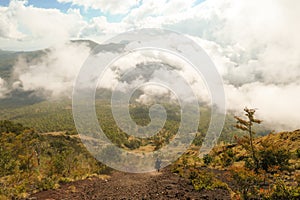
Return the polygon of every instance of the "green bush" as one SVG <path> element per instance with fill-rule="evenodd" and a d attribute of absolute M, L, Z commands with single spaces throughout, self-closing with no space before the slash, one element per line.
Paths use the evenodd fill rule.
<path fill-rule="evenodd" d="M 46 177 L 42 179 L 37 185 L 39 190 L 46 190 L 53 189 L 55 186 L 55 181 L 50 177 Z"/>
<path fill-rule="evenodd" d="M 14 123 L 10 121 L 6 120 L 2 121 L 0 121 L 0 133 L 11 133 L 9 132 L 13 133 L 17 134 L 17 135 L 21 133 L 26 129 L 22 124 L 18 123 Z"/>
<path fill-rule="evenodd" d="M 227 167 L 232 165 L 234 161 L 234 154 L 232 150 L 230 149 L 227 150 L 222 154 L 221 159 L 221 164 L 223 167 Z"/>
<path fill-rule="evenodd" d="M 263 199 L 268 200 L 296 200 L 300 199 L 300 189 L 298 185 L 298 187 L 294 187 L 288 186 L 281 180 L 278 180 L 275 184 L 273 188 L 270 193 L 271 194 L 263 195 L 262 197 Z"/>
<path fill-rule="evenodd" d="M 265 148 L 261 150 L 258 152 L 259 156 L 260 166 L 263 170 L 268 171 L 270 168 L 278 166 L 280 170 L 284 170 L 288 168 L 289 164 L 289 160 L 291 156 L 290 152 L 287 150 L 273 147 L 272 145 L 271 147 Z"/>
<path fill-rule="evenodd" d="M 125 142 L 124 145 L 131 150 L 138 149 L 141 145 L 141 141 L 139 140 L 132 140 Z"/>
<path fill-rule="evenodd" d="M 242 199 L 246 200 L 249 199 L 256 199 L 257 191 L 257 189 L 262 182 L 262 177 L 255 173 L 256 172 L 252 170 L 248 170 L 242 167 L 231 168 L 231 175 L 235 183 L 235 185 L 238 191 L 237 192 L 241 195 Z"/>
<path fill-rule="evenodd" d="M 300 158 L 300 149 L 297 149 L 296 154 L 297 158 Z"/>
<path fill-rule="evenodd" d="M 192 184 L 195 190 L 201 191 L 202 190 L 207 189 L 205 190 L 210 190 L 214 189 L 213 186 L 213 178 L 212 174 L 206 173 L 198 173 L 197 177 L 196 177 L 192 180 Z"/>
<path fill-rule="evenodd" d="M 199 191 L 204 190 L 213 190 L 217 188 L 226 189 L 227 191 L 228 187 L 227 184 L 220 181 L 216 179 L 212 173 L 209 173 L 205 171 L 202 171 L 198 169 L 192 168 L 191 170 L 190 168 L 189 178 L 195 190 Z"/>
<path fill-rule="evenodd" d="M 210 154 L 205 154 L 203 158 L 204 163 L 205 165 L 209 165 L 212 161 L 213 160 L 212 156 L 208 155 Z"/>
<path fill-rule="evenodd" d="M 4 131 L 0 135 L 0 196 L 24 198 L 23 197 L 26 193 L 30 193 L 34 190 L 45 190 L 54 188 L 58 182 L 64 182 L 81 178 L 92 173 L 103 173 L 107 172 L 111 169 L 100 163 L 84 148 L 79 139 L 62 136 L 37 134 L 31 129 L 27 129 L 18 134 Z M 8 122 L 5 122 L 6 131 L 10 127 Z M 112 152 L 107 156 L 112 156 L 116 152 Z"/>

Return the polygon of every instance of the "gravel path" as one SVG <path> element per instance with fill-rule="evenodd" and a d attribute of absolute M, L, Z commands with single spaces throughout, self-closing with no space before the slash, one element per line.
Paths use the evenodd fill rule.
<path fill-rule="evenodd" d="M 87 200 L 110 199 L 231 199 L 228 191 L 219 189 L 212 191 L 200 191 L 202 192 L 195 191 L 188 181 L 176 174 L 172 173 L 167 169 L 165 169 L 161 172 L 155 172 L 143 174 L 132 174 L 120 172 L 113 172 L 109 179 L 105 179 L 93 178 L 74 182 L 62 185 L 59 189 L 40 192 L 31 196 L 31 199 L 35 199 L 39 200 L 43 199 L 54 200 Z"/>

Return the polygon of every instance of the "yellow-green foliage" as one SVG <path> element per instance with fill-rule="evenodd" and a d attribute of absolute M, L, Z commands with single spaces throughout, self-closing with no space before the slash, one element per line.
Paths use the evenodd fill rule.
<path fill-rule="evenodd" d="M 243 199 L 251 199 L 251 197 L 255 197 L 256 194 L 260 184 L 261 183 L 263 182 L 263 177 L 252 170 L 245 169 L 244 167 L 232 167 L 230 171 L 234 182 L 235 182 L 235 186 L 237 189 L 240 195 Z"/>
<path fill-rule="evenodd" d="M 256 156 L 258 160 L 259 164 L 259 168 L 263 169 L 267 171 L 272 168 L 277 167 L 281 170 L 284 170 L 290 168 L 297 168 L 297 165 L 299 165 L 299 160 L 298 156 L 297 151 L 299 151 L 300 141 L 300 129 L 292 132 L 272 133 L 268 135 L 263 137 L 257 138 L 253 141 L 256 152 Z M 237 138 L 237 144 L 215 146 L 210 154 L 214 159 L 213 165 L 219 165 L 223 167 L 229 166 L 232 164 L 230 161 L 238 162 L 241 161 L 245 162 L 249 168 L 253 168 L 254 163 L 251 158 L 251 152 L 249 142 L 249 140 L 244 138 L 245 137 Z M 291 159 L 293 164 L 291 167 Z"/>
<path fill-rule="evenodd" d="M 186 178 L 190 180 L 195 190 L 213 190 L 218 188 L 228 190 L 228 187 L 226 183 L 224 183 L 216 178 L 213 174 L 205 170 L 204 171 L 198 168 L 200 160 L 199 157 L 184 155 L 172 166 L 172 172 L 177 173 L 181 176 Z"/>
<path fill-rule="evenodd" d="M 287 186 L 285 182 L 284 181 L 279 179 L 271 187 L 267 189 L 260 189 L 258 193 L 261 198 L 261 199 L 268 200 L 296 200 L 300 199 L 300 189 L 299 185 L 297 186 Z"/>
<path fill-rule="evenodd" d="M 208 172 L 193 168 L 190 168 L 189 171 L 189 178 L 195 190 L 213 190 L 218 188 L 227 190 L 228 188 L 227 184 L 222 182 L 221 181 L 216 179 L 212 173 L 208 173 Z"/>
<path fill-rule="evenodd" d="M 0 137 L 0 141 L 1 145 L 0 150 L 0 195 L 5 196 L 8 198 L 17 197 L 25 197 L 28 192 L 33 192 L 37 190 L 44 190 L 57 187 L 59 182 L 65 182 L 82 178 L 89 174 L 100 173 L 106 169 L 106 167 L 97 162 L 86 150 L 82 145 L 79 139 L 66 136 L 57 136 L 37 134 L 33 129 L 25 129 L 16 133 L 11 132 L 15 126 L 23 128 L 21 126 L 11 123 L 1 123 L 7 126 L 5 132 L 2 126 Z"/>

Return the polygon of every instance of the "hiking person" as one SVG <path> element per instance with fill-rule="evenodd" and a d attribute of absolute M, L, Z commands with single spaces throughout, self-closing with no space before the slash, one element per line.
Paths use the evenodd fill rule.
<path fill-rule="evenodd" d="M 157 157 L 155 164 L 155 168 L 157 171 L 158 173 L 160 171 L 161 165 L 161 160 L 158 158 Z"/>

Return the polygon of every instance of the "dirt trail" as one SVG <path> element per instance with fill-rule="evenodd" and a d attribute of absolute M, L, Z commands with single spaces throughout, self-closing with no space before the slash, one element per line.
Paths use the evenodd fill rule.
<path fill-rule="evenodd" d="M 30 197 L 37 197 L 32 199 L 43 200 L 47 199 L 56 200 L 87 200 L 110 199 L 230 199 L 229 192 L 221 189 L 210 191 L 200 191 L 202 192 L 195 191 L 188 181 L 176 174 L 171 173 L 169 169 L 165 169 L 161 172 L 157 172 L 142 174 L 132 174 L 120 172 L 113 172 L 110 178 L 106 179 L 93 178 L 66 184 L 55 190 L 44 191 L 33 195 Z"/>

